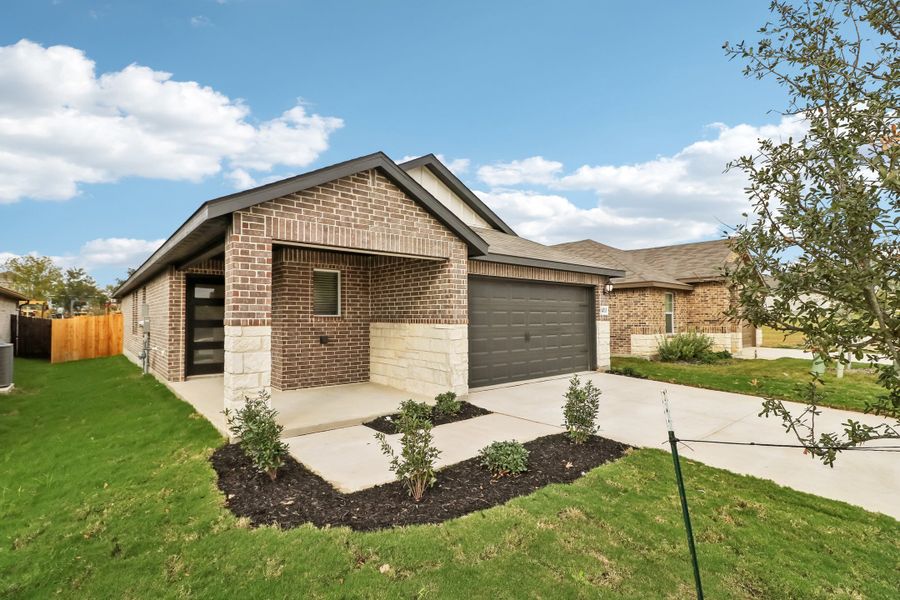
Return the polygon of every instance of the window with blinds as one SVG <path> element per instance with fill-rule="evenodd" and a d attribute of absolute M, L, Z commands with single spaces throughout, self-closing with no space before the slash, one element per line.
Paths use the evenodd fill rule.
<path fill-rule="evenodd" d="M 340 272 L 331 270 L 317 270 L 313 270 L 313 314 L 317 316 L 340 316 Z"/>

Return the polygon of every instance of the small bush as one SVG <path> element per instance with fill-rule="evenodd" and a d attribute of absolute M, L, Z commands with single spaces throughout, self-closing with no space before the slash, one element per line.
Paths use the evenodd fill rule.
<path fill-rule="evenodd" d="M 234 437 L 240 440 L 241 449 L 260 473 L 265 473 L 274 481 L 277 476 L 277 469 L 283 466 L 288 450 L 287 445 L 280 440 L 283 426 L 276 422 L 277 411 L 269 406 L 269 394 L 261 390 L 256 398 L 245 397 L 245 406 L 233 412 L 227 408 L 224 412 L 229 430 Z"/>
<path fill-rule="evenodd" d="M 410 399 L 401 402 L 399 409 L 400 415 L 398 419 L 398 426 L 400 421 L 405 418 L 411 419 L 431 421 L 433 408 L 424 402 L 417 402 Z"/>
<path fill-rule="evenodd" d="M 596 388 L 590 380 L 582 385 L 578 376 L 574 375 L 570 380 L 570 386 L 565 396 L 566 400 L 564 406 L 564 427 L 566 428 L 568 437 L 576 444 L 581 444 L 596 432 L 597 428 L 595 423 L 599 407 L 600 390 Z"/>
<path fill-rule="evenodd" d="M 529 452 L 522 444 L 516 441 L 497 441 L 483 448 L 479 453 L 480 464 L 488 469 L 493 477 L 497 478 L 507 475 L 517 475 L 526 471 Z"/>
<path fill-rule="evenodd" d="M 658 358 L 664 362 L 700 362 L 713 355 L 712 349 L 714 342 L 709 336 L 698 332 L 686 332 L 663 338 L 658 347 Z"/>
<path fill-rule="evenodd" d="M 452 390 L 435 396 L 435 404 L 433 408 L 434 413 L 440 415 L 448 417 L 456 416 L 462 410 L 462 402 L 457 399 L 457 395 Z"/>
<path fill-rule="evenodd" d="M 379 441 L 383 453 L 391 458 L 391 469 L 399 481 L 405 484 L 410 494 L 416 502 L 420 501 L 428 488 L 436 482 L 434 462 L 440 455 L 440 451 L 433 446 L 432 425 L 428 419 L 405 413 L 401 407 L 401 415 L 396 425 L 401 434 L 401 452 L 399 457 L 387 442 L 385 434 L 377 433 L 374 437 Z"/>

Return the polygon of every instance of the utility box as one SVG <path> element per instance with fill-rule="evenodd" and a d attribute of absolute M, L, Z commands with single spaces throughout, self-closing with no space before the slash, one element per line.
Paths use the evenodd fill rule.
<path fill-rule="evenodd" d="M 10 391 L 13 387 L 13 366 L 14 346 L 10 343 L 0 343 L 0 393 L 4 393 Z"/>

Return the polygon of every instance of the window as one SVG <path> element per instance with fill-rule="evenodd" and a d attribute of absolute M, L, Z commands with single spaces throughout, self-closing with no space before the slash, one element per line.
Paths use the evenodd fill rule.
<path fill-rule="evenodd" d="M 664 307 L 665 325 L 665 334 L 674 334 L 674 293 L 665 293 Z"/>
<path fill-rule="evenodd" d="M 138 301 L 137 293 L 132 293 L 129 299 L 131 303 L 132 334 L 137 336 L 138 332 Z"/>
<path fill-rule="evenodd" d="M 340 316 L 340 272 L 331 270 L 321 270 L 315 269 L 313 273 L 313 314 L 317 316 Z"/>

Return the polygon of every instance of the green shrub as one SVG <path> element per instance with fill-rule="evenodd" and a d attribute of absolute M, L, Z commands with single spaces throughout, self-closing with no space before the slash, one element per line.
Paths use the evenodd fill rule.
<path fill-rule="evenodd" d="M 517 475 L 526 471 L 529 452 L 519 441 L 497 441 L 481 449 L 479 453 L 480 464 L 488 469 L 495 478 L 507 475 Z"/>
<path fill-rule="evenodd" d="M 282 426 L 276 420 L 277 412 L 269 404 L 270 395 L 261 390 L 256 398 L 245 397 L 245 406 L 233 412 L 227 408 L 224 412 L 229 430 L 234 437 L 239 439 L 241 448 L 257 470 L 268 475 L 273 482 L 277 476 L 277 469 L 283 466 L 288 450 L 287 445 L 281 441 Z"/>
<path fill-rule="evenodd" d="M 581 444 L 596 432 L 597 428 L 595 423 L 599 407 L 600 390 L 596 388 L 590 380 L 582 385 L 578 376 L 574 374 L 571 379 L 569 388 L 565 396 L 566 400 L 564 406 L 564 426 L 570 439 L 577 444 Z"/>
<path fill-rule="evenodd" d="M 377 433 L 374 437 L 379 441 L 383 453 L 391 458 L 390 470 L 394 472 L 397 479 L 405 484 L 410 494 L 416 502 L 420 501 L 428 488 L 436 482 L 434 462 L 440 455 L 440 451 L 433 446 L 432 425 L 428 419 L 401 411 L 401 415 L 396 424 L 401 435 L 401 452 L 399 457 L 387 442 L 385 434 Z"/>
<path fill-rule="evenodd" d="M 664 362 L 699 362 L 710 357 L 713 353 L 712 349 L 714 342 L 709 336 L 698 332 L 686 332 L 663 338 L 658 347 L 658 358 Z"/>
<path fill-rule="evenodd" d="M 424 402 L 417 402 L 411 399 L 401 402 L 399 409 L 400 415 L 397 422 L 405 418 L 431 421 L 433 408 Z"/>
<path fill-rule="evenodd" d="M 452 390 L 435 396 L 435 403 L 433 410 L 435 414 L 450 417 L 456 416 L 462 410 L 462 402 L 457 399 L 457 395 Z"/>

